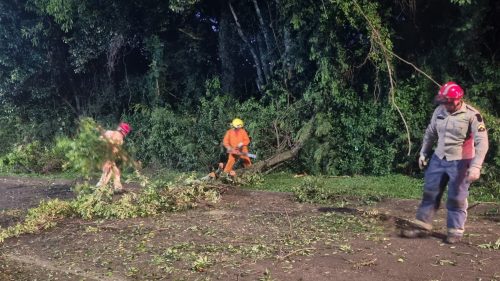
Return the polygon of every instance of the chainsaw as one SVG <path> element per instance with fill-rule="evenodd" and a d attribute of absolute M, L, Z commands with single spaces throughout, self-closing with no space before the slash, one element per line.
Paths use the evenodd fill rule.
<path fill-rule="evenodd" d="M 239 152 L 241 153 L 230 153 L 233 154 L 244 156 L 246 156 L 250 158 L 255 159 L 257 158 L 257 155 L 255 154 L 243 152 Z"/>
<path fill-rule="evenodd" d="M 229 155 L 230 154 L 241 156 L 246 156 L 250 158 L 255 159 L 257 158 L 257 155 L 255 154 L 250 153 L 246 152 L 242 152 L 237 150 L 231 150 L 233 151 L 228 151 Z"/>

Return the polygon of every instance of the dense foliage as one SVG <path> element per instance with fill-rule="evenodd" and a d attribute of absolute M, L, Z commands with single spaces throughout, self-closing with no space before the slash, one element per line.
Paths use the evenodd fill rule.
<path fill-rule="evenodd" d="M 129 121 L 134 129 L 128 141 L 136 156 L 147 164 L 185 170 L 206 169 L 224 157 L 220 141 L 231 119 L 237 116 L 244 119 L 253 140 L 251 150 L 264 157 L 293 147 L 300 128 L 314 117 L 316 130 L 290 168 L 310 173 L 335 175 L 354 174 L 387 174 L 393 172 L 416 173 L 415 163 L 424 130 L 434 106 L 432 100 L 440 83 L 453 79 L 466 89 L 466 99 L 484 113 L 490 136 L 490 150 L 482 179 L 500 193 L 499 111 L 500 65 L 496 53 L 500 48 L 500 3 L 494 0 L 356 1 L 333 0 L 325 1 L 284 0 L 267 1 L 193 0 L 152 1 L 118 0 L 88 1 L 66 0 L 6 0 L 0 2 L 0 128 L 1 154 L 9 155 L 3 164 L 15 166 L 29 158 L 44 159 L 35 154 L 51 150 L 56 137 L 75 135 L 77 121 L 83 116 L 93 117 L 102 124 L 113 126 L 121 119 Z"/>

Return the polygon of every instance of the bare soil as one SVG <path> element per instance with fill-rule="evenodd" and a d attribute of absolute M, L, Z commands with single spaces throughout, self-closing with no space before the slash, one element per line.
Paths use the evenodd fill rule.
<path fill-rule="evenodd" d="M 414 200 L 385 200 L 370 206 L 352 203 L 346 206 L 331 206 L 297 203 L 291 194 L 253 191 L 236 188 L 225 192 L 217 204 L 202 204 L 197 208 L 184 212 L 163 214 L 155 217 L 121 220 L 90 221 L 67 219 L 54 228 L 36 234 L 7 239 L 0 247 L 0 280 L 308 280 L 500 280 L 500 250 L 494 244 L 500 237 L 499 205 L 481 204 L 470 209 L 465 240 L 455 245 L 445 245 L 440 237 L 445 234 L 445 210 L 441 210 L 435 222 L 437 236 L 419 239 L 407 239 L 399 237 L 398 222 L 413 218 L 418 202 Z M 0 227 L 6 227 L 20 220 L 27 208 L 37 205 L 40 198 L 73 198 L 70 181 L 53 181 L 10 177 L 0 179 Z"/>

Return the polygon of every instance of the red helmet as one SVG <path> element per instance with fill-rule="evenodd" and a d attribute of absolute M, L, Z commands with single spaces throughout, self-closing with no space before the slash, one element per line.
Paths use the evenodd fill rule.
<path fill-rule="evenodd" d="M 461 99 L 464 95 L 464 91 L 463 90 L 459 85 L 452 81 L 445 83 L 441 88 L 440 88 L 437 99 L 441 101 L 457 100 Z"/>
<path fill-rule="evenodd" d="M 130 125 L 127 123 L 123 122 L 119 124 L 119 127 L 118 125 L 120 131 L 123 132 L 124 135 L 127 135 L 132 129 Z"/>

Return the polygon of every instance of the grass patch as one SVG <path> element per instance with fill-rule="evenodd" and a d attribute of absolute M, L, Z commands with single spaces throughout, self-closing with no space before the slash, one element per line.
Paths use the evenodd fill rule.
<path fill-rule="evenodd" d="M 423 180 L 401 175 L 393 175 L 377 177 L 373 176 L 334 177 L 324 177 L 320 176 L 316 177 L 307 176 L 298 178 L 291 174 L 278 173 L 265 176 L 263 184 L 244 186 L 247 188 L 271 191 L 290 192 L 296 192 L 298 187 L 302 186 L 307 189 L 306 185 L 315 185 L 323 192 L 333 195 L 340 195 L 364 198 L 375 197 L 404 198 L 407 199 L 420 199 L 422 192 Z M 314 188 L 314 186 L 309 187 Z"/>
<path fill-rule="evenodd" d="M 311 176 L 297 177 L 292 174 L 282 173 L 263 176 L 263 182 L 257 185 L 246 185 L 245 188 L 259 190 L 286 192 L 294 192 L 300 201 L 309 202 L 317 202 L 319 203 L 337 199 L 340 197 L 354 197 L 364 201 L 377 201 L 383 198 L 414 199 L 421 200 L 423 187 L 423 179 L 397 174 L 382 176 L 361 176 L 343 177 Z M 480 187 L 473 185 L 469 199 L 470 202 L 492 201 L 496 202 L 500 202 L 500 198 L 492 198 Z"/>

